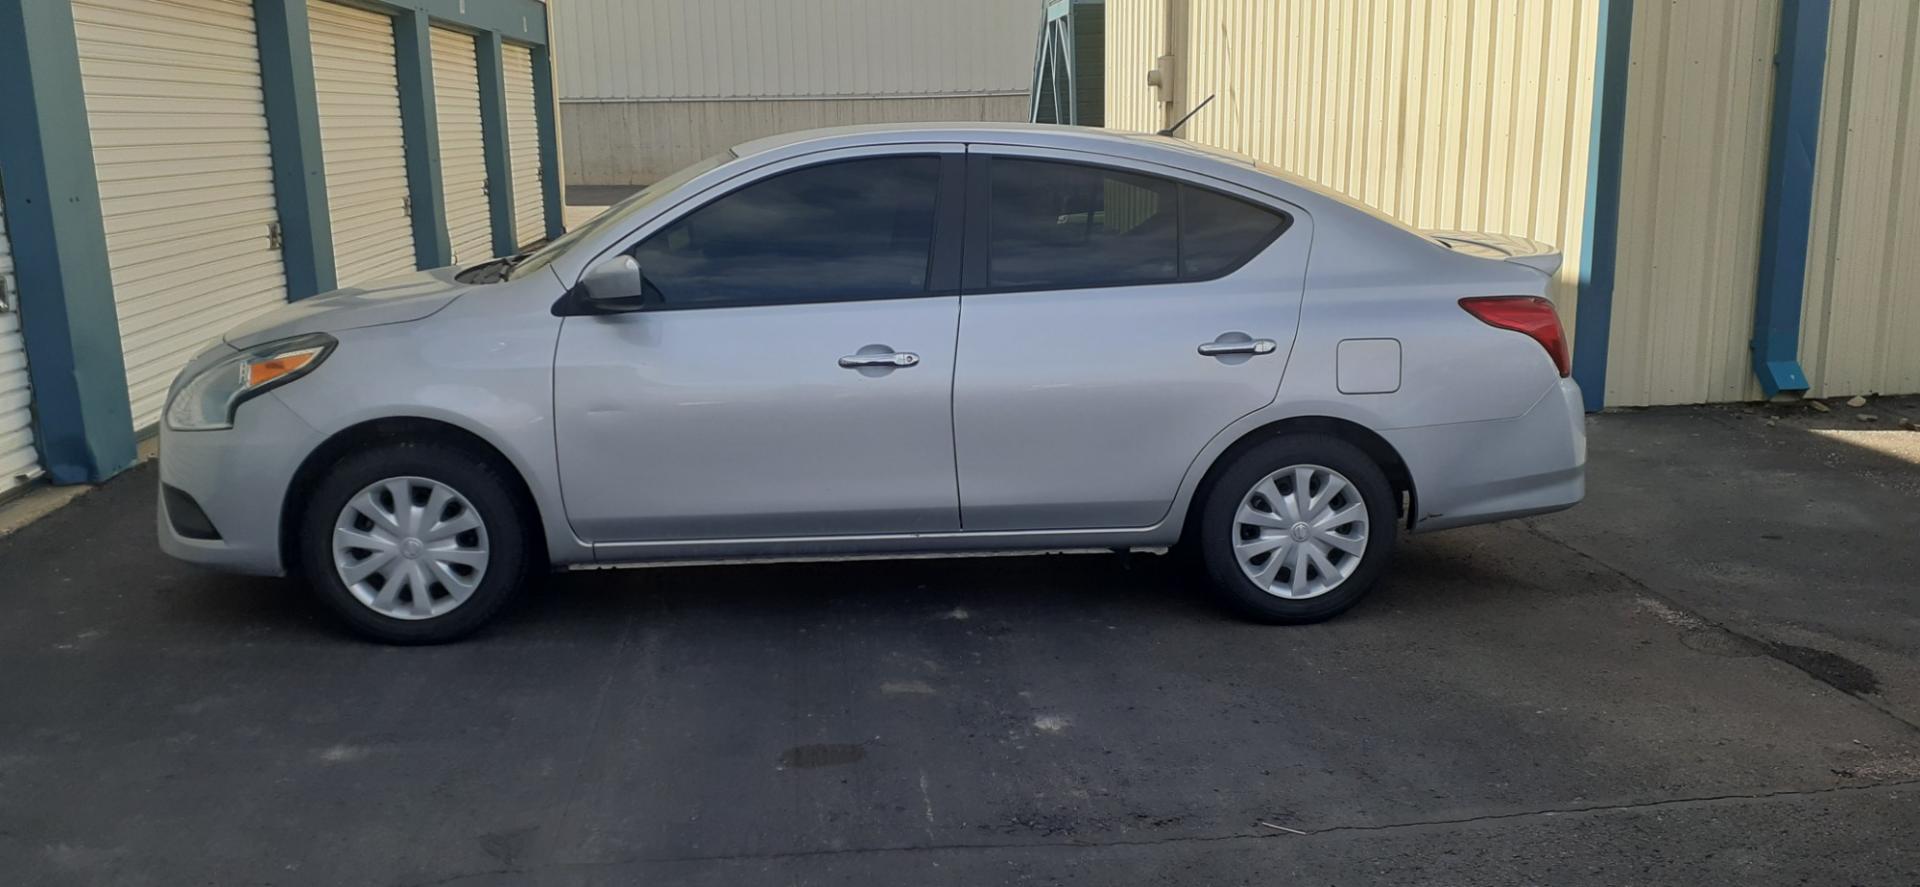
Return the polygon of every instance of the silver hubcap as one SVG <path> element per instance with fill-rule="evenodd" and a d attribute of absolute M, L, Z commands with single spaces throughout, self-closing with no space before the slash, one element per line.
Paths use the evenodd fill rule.
<path fill-rule="evenodd" d="M 1338 588 L 1357 568 L 1367 547 L 1369 524 L 1365 504 L 1357 489 L 1340 473 L 1315 464 L 1285 467 L 1260 480 L 1244 495 L 1233 523 L 1233 543 L 1236 559 L 1247 577 L 1259 588 L 1280 598 L 1297 599 L 1313 598 Z"/>
<path fill-rule="evenodd" d="M 391 618 L 414 620 L 441 616 L 463 604 L 483 580 L 490 555 L 485 522 L 464 496 L 446 484 L 424 477 L 398 477 L 376 482 L 349 499 L 336 521 L 331 549 L 339 578 L 362 605 Z"/>

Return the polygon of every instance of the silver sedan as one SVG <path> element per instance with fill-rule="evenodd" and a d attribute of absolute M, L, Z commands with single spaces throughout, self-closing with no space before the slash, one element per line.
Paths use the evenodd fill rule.
<path fill-rule="evenodd" d="M 162 421 L 159 540 L 170 555 L 220 569 L 300 577 L 353 628 L 382 641 L 447 641 L 480 627 L 541 571 L 713 560 L 834 558 L 936 553 L 1191 549 L 1229 607 L 1262 622 L 1314 622 L 1347 610 L 1383 577 L 1397 536 L 1567 508 L 1584 495 L 1584 419 L 1548 284 L 1560 258 L 1550 247 L 1513 237 L 1418 231 L 1249 160 L 1168 138 L 1059 127 L 939 124 L 822 130 L 754 141 L 677 173 L 537 250 L 464 268 L 444 268 L 304 300 L 232 330 L 182 370 Z"/>

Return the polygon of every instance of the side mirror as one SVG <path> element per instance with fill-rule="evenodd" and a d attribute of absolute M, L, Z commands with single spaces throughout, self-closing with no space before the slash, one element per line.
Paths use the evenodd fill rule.
<path fill-rule="evenodd" d="M 553 304 L 551 313 L 556 316 L 607 315 L 640 311 L 646 307 L 647 300 L 644 294 L 644 279 L 637 261 L 631 255 L 618 255 L 603 260 L 589 268 L 576 285 Z"/>
<path fill-rule="evenodd" d="M 622 254 L 607 258 L 591 267 L 582 277 L 577 286 L 580 296 L 587 305 L 603 310 L 636 310 L 642 306 L 644 282 L 639 263 L 630 255 Z"/>

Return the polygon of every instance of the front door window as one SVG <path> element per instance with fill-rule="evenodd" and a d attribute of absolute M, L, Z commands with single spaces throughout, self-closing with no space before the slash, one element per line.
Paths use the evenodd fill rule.
<path fill-rule="evenodd" d="M 941 162 L 935 155 L 851 160 L 804 168 L 752 183 L 682 216 L 642 242 L 635 253 L 652 298 L 661 306 L 675 308 L 861 300 L 921 295 L 927 290 Z"/>

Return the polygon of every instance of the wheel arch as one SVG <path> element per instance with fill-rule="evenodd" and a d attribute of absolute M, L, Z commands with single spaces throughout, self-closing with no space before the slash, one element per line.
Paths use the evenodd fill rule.
<path fill-rule="evenodd" d="M 551 562 L 544 515 L 522 470 L 503 451 L 480 435 L 444 420 L 410 416 L 396 416 L 368 420 L 340 429 L 316 447 L 303 459 L 289 481 L 288 492 L 283 498 L 279 520 L 279 547 L 282 567 L 290 576 L 299 570 L 298 522 L 306 500 L 293 491 L 312 489 L 325 471 L 350 452 L 403 439 L 435 441 L 456 446 L 493 465 L 511 483 L 510 493 L 524 512 L 542 523 L 529 533 L 536 547 L 531 551 L 536 563 L 543 566 Z"/>
<path fill-rule="evenodd" d="M 1409 523 L 1417 513 L 1417 492 L 1411 472 L 1405 461 L 1389 441 L 1368 427 L 1352 420 L 1322 415 L 1301 415 L 1275 420 L 1246 431 L 1214 457 L 1187 502 L 1182 524 L 1181 536 L 1184 542 L 1188 530 L 1197 525 L 1198 514 L 1218 477 L 1246 451 L 1275 437 L 1303 433 L 1320 433 L 1340 439 L 1357 447 L 1380 467 L 1392 487 L 1401 518 Z"/>

